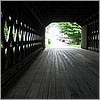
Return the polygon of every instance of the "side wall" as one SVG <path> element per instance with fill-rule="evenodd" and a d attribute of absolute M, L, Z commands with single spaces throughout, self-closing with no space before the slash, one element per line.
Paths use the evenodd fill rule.
<path fill-rule="evenodd" d="M 44 46 L 45 40 L 44 42 L 45 35 L 44 37 L 45 32 L 45 28 L 36 16 L 32 13 L 31 9 L 30 9 L 22 2 L 11 1 L 7 2 L 8 1 L 2 1 L 1 4 L 1 10 L 2 14 L 1 21 L 1 80 L 2 96 L 4 92 L 6 92 L 5 90 L 11 82 L 11 81 L 16 78 L 13 77 L 17 76 L 23 69 L 25 69 L 27 64 L 30 63 L 31 60 L 35 58 L 35 54 L 36 55 L 43 50 L 45 45 Z"/>

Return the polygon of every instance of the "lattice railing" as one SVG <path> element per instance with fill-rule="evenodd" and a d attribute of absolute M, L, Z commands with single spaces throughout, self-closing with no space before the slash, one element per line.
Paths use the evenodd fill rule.
<path fill-rule="evenodd" d="M 42 32 L 39 33 L 39 30 L 40 26 L 42 27 L 36 19 L 26 7 L 25 9 L 25 5 L 21 2 L 1 2 L 2 9 L 1 10 L 1 44 L 1 66 L 2 80 L 2 84 L 6 83 L 7 79 L 8 80 L 24 66 L 27 62 L 31 60 L 34 54 L 34 52 L 43 48 L 43 43 Z M 39 28 L 35 27 L 38 26 L 39 26 Z"/>
<path fill-rule="evenodd" d="M 88 26 L 88 49 L 92 50 L 99 51 L 99 19 L 95 20 L 89 23 Z"/>

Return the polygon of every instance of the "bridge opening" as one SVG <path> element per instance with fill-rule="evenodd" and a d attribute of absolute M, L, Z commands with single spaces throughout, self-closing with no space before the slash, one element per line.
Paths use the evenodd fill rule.
<path fill-rule="evenodd" d="M 82 27 L 80 25 L 75 22 L 52 22 L 54 23 L 50 23 L 45 29 L 45 47 L 48 48 L 63 48 L 74 47 L 81 48 L 81 39 Z"/>

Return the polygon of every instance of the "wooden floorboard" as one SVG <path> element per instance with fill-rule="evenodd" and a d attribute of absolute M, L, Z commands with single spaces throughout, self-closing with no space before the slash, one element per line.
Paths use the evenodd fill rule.
<path fill-rule="evenodd" d="M 97 52 L 81 49 L 69 48 L 62 48 L 64 49 L 59 48 L 59 49 L 52 48 L 50 49 L 45 49 L 33 62 L 33 63 L 28 69 L 20 78 L 12 87 L 12 88 L 8 90 L 7 94 L 2 98 L 6 99 L 98 99 L 99 97 L 99 53 Z"/>

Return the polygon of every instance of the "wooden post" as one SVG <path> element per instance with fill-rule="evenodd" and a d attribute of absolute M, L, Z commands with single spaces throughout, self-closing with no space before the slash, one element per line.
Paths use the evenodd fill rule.
<path fill-rule="evenodd" d="M 85 26 L 82 26 L 82 37 L 81 35 L 82 39 L 81 46 L 83 49 L 87 49 L 87 25 L 83 25 Z"/>
<path fill-rule="evenodd" d="M 45 27 L 43 27 L 42 32 L 43 32 L 42 35 L 43 41 L 42 39 L 43 45 L 43 49 L 45 49 Z"/>

